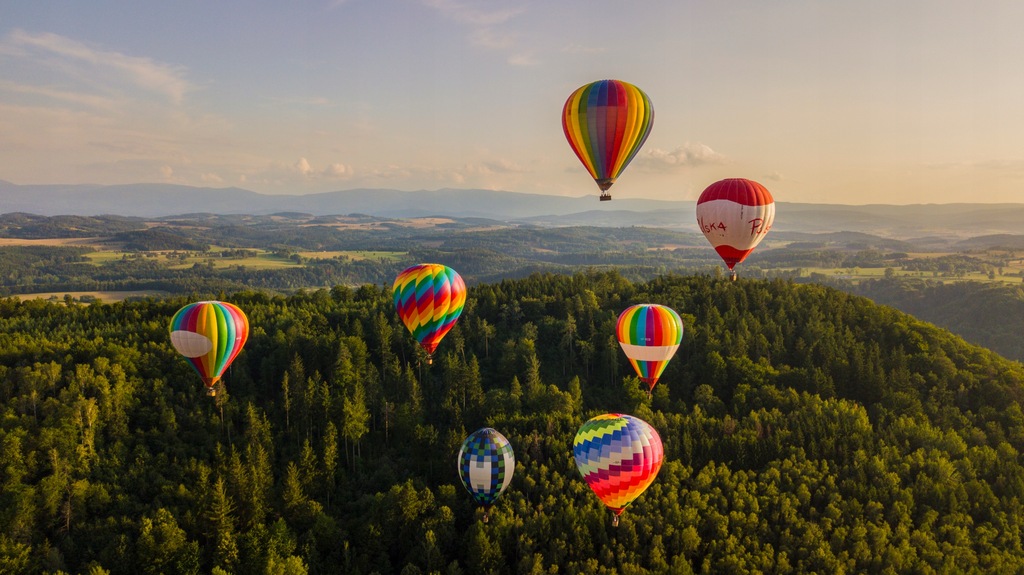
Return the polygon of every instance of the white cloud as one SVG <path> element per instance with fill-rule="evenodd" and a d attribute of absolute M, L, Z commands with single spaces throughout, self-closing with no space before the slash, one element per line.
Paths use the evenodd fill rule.
<path fill-rule="evenodd" d="M 332 163 L 323 171 L 323 175 L 329 178 L 342 178 L 351 176 L 352 172 L 351 168 L 341 163 Z"/>
<path fill-rule="evenodd" d="M 725 156 L 716 152 L 706 145 L 687 142 L 671 151 L 667 151 L 655 148 L 643 151 L 636 157 L 635 162 L 646 169 L 653 171 L 673 170 L 679 168 L 726 163 L 727 160 Z"/>
<path fill-rule="evenodd" d="M 477 27 L 485 27 L 503 23 L 522 12 L 522 9 L 515 9 L 507 7 L 504 3 L 498 3 L 487 1 L 480 1 L 434 0 L 423 0 L 423 4 L 438 11 L 459 22 Z M 501 7 L 495 10 L 496 6 Z"/>
<path fill-rule="evenodd" d="M 517 173 L 525 173 L 529 171 L 517 163 L 507 159 L 498 159 L 481 163 L 476 170 L 483 173 L 500 173 L 504 174 Z"/>
<path fill-rule="evenodd" d="M 508 57 L 507 61 L 509 65 L 520 67 L 538 66 L 541 63 L 531 54 L 516 54 Z"/>
<path fill-rule="evenodd" d="M 521 8 L 510 8 L 504 3 L 499 3 L 482 0 L 420 0 L 424 5 L 465 26 L 470 28 L 469 39 L 472 44 L 489 50 L 506 52 L 514 50 L 518 43 L 518 35 L 501 27 L 525 10 Z M 534 65 L 533 57 L 517 54 L 507 57 L 508 64 L 515 66 Z"/>
<path fill-rule="evenodd" d="M 69 38 L 50 33 L 33 34 L 22 30 L 13 30 L 3 42 L 3 54 L 18 55 L 39 65 L 61 68 L 65 73 L 75 72 L 80 75 L 98 74 L 102 76 L 112 76 L 116 81 L 126 82 L 144 90 L 161 96 L 176 104 L 181 104 L 184 95 L 194 88 L 184 77 L 185 70 L 181 67 L 156 62 L 148 58 L 125 55 L 118 52 L 101 50 Z"/>
<path fill-rule="evenodd" d="M 586 46 L 579 44 L 569 44 L 562 48 L 562 52 L 570 54 L 580 54 L 587 55 L 603 53 L 607 51 L 607 48 L 600 46 Z"/>
<path fill-rule="evenodd" d="M 311 166 L 306 158 L 302 157 L 293 165 L 294 170 L 300 174 L 304 176 L 309 176 L 313 171 Z"/>
<path fill-rule="evenodd" d="M 489 27 L 475 29 L 470 35 L 471 40 L 475 45 L 494 50 L 503 50 L 508 49 L 514 46 L 514 35 L 507 32 L 501 32 Z"/>
<path fill-rule="evenodd" d="M 39 86 L 6 82 L 0 81 L 0 92 L 6 92 L 12 94 L 19 94 L 27 96 L 34 102 L 46 100 L 71 104 L 95 109 L 108 111 L 116 108 L 118 104 L 117 100 L 109 97 L 92 94 L 88 94 L 57 89 L 50 86 Z"/>

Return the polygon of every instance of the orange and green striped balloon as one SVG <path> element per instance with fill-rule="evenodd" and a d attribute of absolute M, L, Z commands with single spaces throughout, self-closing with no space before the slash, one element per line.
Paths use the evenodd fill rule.
<path fill-rule="evenodd" d="M 636 86 L 623 81 L 606 79 L 590 83 L 580 87 L 570 95 L 563 107 L 562 118 L 563 131 L 572 149 L 596 182 L 602 192 L 601 199 L 606 200 L 612 197 L 607 192 L 641 148 L 649 135 L 653 125 L 654 111 L 649 97 Z"/>
<path fill-rule="evenodd" d="M 579 472 L 593 491 L 604 504 L 616 514 L 613 524 L 617 525 L 619 515 L 653 483 L 662 465 L 664 455 L 662 443 L 658 432 L 646 422 L 633 416 L 615 413 L 608 413 L 593 418 L 584 423 L 575 436 L 573 446 L 574 456 Z"/>
<path fill-rule="evenodd" d="M 463 311 L 466 299 L 466 287 L 460 275 L 451 268 L 441 264 L 419 264 L 406 269 L 397 276 L 393 285 L 393 294 L 394 304 L 399 315 L 405 325 L 428 355 L 428 363 L 442 338 L 449 332 Z"/>
<path fill-rule="evenodd" d="M 647 384 L 651 392 L 681 343 L 684 328 L 680 316 L 671 308 L 657 304 L 637 304 L 628 308 L 619 315 L 616 332 L 621 347 L 642 381 Z"/>
<path fill-rule="evenodd" d="M 172 318 L 169 327 L 171 341 L 176 350 L 185 357 L 200 376 L 210 395 L 215 395 L 214 386 L 239 353 L 246 342 L 249 332 L 249 326 L 247 318 L 240 308 L 232 304 L 218 301 L 204 301 L 187 305 L 176 312 Z"/>

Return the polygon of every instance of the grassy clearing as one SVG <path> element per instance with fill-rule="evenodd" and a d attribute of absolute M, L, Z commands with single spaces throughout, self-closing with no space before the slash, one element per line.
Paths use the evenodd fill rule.
<path fill-rule="evenodd" d="M 22 301 L 34 299 L 43 299 L 59 301 L 64 301 L 65 297 L 69 295 L 77 301 L 99 301 L 105 303 L 112 303 L 135 297 L 143 298 L 148 297 L 161 298 L 169 296 L 169 292 L 153 290 L 138 290 L 136 291 L 93 291 L 71 292 L 54 292 L 23 294 L 16 294 L 12 296 Z"/>
<path fill-rule="evenodd" d="M 0 238 L 0 247 L 9 246 L 49 246 L 53 247 L 60 246 L 94 246 L 99 238 L 59 238 L 37 239 L 7 238 Z"/>
<path fill-rule="evenodd" d="M 136 259 L 141 258 L 159 263 L 170 269 L 184 269 L 193 267 L 198 264 L 202 266 L 210 266 L 214 269 L 226 269 L 240 266 L 255 270 L 300 267 L 304 264 L 290 257 L 281 256 L 269 251 L 250 248 L 243 250 L 247 255 L 219 255 L 224 249 L 214 248 L 208 253 L 164 251 L 142 252 L 128 252 L 113 250 L 98 250 L 85 255 L 93 265 L 98 266 L 127 259 Z M 408 252 L 353 250 L 344 251 L 310 251 L 296 252 L 301 258 L 315 260 L 340 258 L 355 261 L 369 260 L 385 262 L 398 261 L 407 256 Z"/>
<path fill-rule="evenodd" d="M 309 259 L 332 259 L 344 256 L 346 256 L 352 252 L 345 251 L 303 251 L 301 252 L 297 252 L 301 257 Z"/>
<path fill-rule="evenodd" d="M 85 256 L 94 265 L 98 266 L 107 263 L 120 260 L 127 256 L 127 252 L 111 251 L 105 250 L 87 253 Z"/>
<path fill-rule="evenodd" d="M 968 273 L 961 276 L 938 274 L 928 271 L 906 271 L 896 268 L 892 268 L 894 274 L 898 277 L 927 279 L 947 283 L 964 281 L 1018 284 L 1024 280 L 1017 274 L 1018 270 L 1007 267 L 1004 271 L 1004 275 L 995 274 L 993 278 L 983 272 Z M 815 273 L 831 277 L 835 277 L 855 282 L 886 277 L 886 268 L 826 268 L 805 267 L 800 268 L 802 277 L 808 277 Z M 796 268 L 791 268 L 786 271 L 796 271 Z"/>
<path fill-rule="evenodd" d="M 354 261 L 366 260 L 385 261 L 398 261 L 407 256 L 408 252 L 373 251 L 372 251 L 356 251 L 334 252 L 338 254 L 345 256 Z"/>
<path fill-rule="evenodd" d="M 269 252 L 262 252 L 254 256 L 246 257 L 222 257 L 200 256 L 169 260 L 168 267 L 172 269 L 182 269 L 194 267 L 195 265 L 210 266 L 214 269 L 224 269 L 242 267 L 252 270 L 278 269 L 303 266 L 301 264 L 288 258 L 275 255 Z"/>
<path fill-rule="evenodd" d="M 92 264 L 98 266 L 126 259 L 144 259 L 157 262 L 170 269 L 187 269 L 197 265 L 210 266 L 214 269 L 226 269 L 240 266 L 253 270 L 301 267 L 300 263 L 265 250 L 248 249 L 244 252 L 253 255 L 241 256 L 222 256 L 214 250 L 207 254 L 195 252 L 129 252 L 106 250 L 91 252 L 85 255 Z"/>

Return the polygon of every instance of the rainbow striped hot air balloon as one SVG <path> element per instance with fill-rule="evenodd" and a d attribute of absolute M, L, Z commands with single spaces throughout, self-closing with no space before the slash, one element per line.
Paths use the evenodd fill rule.
<path fill-rule="evenodd" d="M 601 501 L 615 513 L 613 525 L 618 525 L 618 516 L 655 480 L 663 461 L 663 446 L 657 431 L 643 420 L 629 415 L 611 413 L 594 417 L 583 424 L 575 436 L 573 448 L 576 463 L 581 475 Z"/>
<path fill-rule="evenodd" d="M 505 437 L 493 428 L 482 428 L 469 435 L 463 442 L 457 458 L 459 476 L 465 486 L 477 503 L 484 506 L 483 523 L 487 522 L 490 508 L 500 494 L 504 492 L 510 483 L 515 469 L 515 459 L 511 445 Z"/>
<path fill-rule="evenodd" d="M 572 149 L 594 179 L 602 192 L 600 200 L 610 200 L 611 196 L 607 191 L 642 147 L 652 128 L 654 115 L 652 104 L 648 96 L 636 86 L 622 81 L 606 79 L 590 83 L 580 87 L 569 96 L 563 108 L 562 117 L 563 130 Z"/>
<path fill-rule="evenodd" d="M 617 338 L 625 354 L 629 359 L 640 379 L 648 385 L 650 394 L 668 363 L 680 345 L 683 333 L 683 323 L 678 314 L 671 308 L 657 304 L 637 304 L 626 309 L 619 316 L 616 330 Z"/>
<path fill-rule="evenodd" d="M 701 230 L 731 271 L 731 279 L 736 280 L 734 266 L 743 261 L 758 244 L 772 227 L 775 214 L 775 207 L 772 195 L 765 187 L 751 180 L 737 178 L 721 180 L 712 184 L 703 191 L 696 204 L 696 217 Z"/>
<path fill-rule="evenodd" d="M 169 325 L 171 343 L 181 355 L 185 356 L 202 379 L 209 395 L 216 395 L 214 386 L 244 346 L 249 333 L 249 326 L 247 318 L 240 308 L 232 304 L 218 301 L 204 301 L 187 305 L 176 312 Z"/>
<path fill-rule="evenodd" d="M 460 275 L 449 267 L 439 264 L 419 264 L 406 269 L 396 277 L 393 287 L 393 297 L 396 310 L 405 325 L 428 355 L 428 363 L 432 363 L 432 356 L 442 338 L 448 333 L 462 313 L 466 299 L 466 287 Z"/>

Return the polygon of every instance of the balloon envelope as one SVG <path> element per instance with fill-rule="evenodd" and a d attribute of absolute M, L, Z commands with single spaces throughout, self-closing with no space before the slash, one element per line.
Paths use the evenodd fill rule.
<path fill-rule="evenodd" d="M 663 449 L 660 437 L 654 428 L 641 419 L 628 415 L 610 413 L 595 417 L 584 423 L 576 434 L 573 447 L 576 463 L 580 473 L 599 499 L 617 515 L 636 499 L 655 479 L 663 463 Z"/>
<path fill-rule="evenodd" d="M 712 184 L 703 191 L 696 204 L 697 221 L 703 233 L 731 271 L 737 263 L 741 263 L 765 236 L 772 226 L 775 214 L 775 207 L 772 195 L 765 187 L 751 180 L 736 178 L 722 180 Z"/>
<path fill-rule="evenodd" d="M 608 79 L 590 83 L 580 87 L 570 95 L 563 107 L 562 118 L 563 131 L 573 151 L 594 179 L 603 193 L 601 199 L 610 199 L 607 191 L 638 152 L 647 138 L 653 125 L 654 112 L 650 99 L 642 90 L 626 82 Z"/>
<path fill-rule="evenodd" d="M 460 275 L 449 267 L 439 264 L 419 264 L 406 269 L 397 276 L 393 285 L 393 298 L 396 309 L 403 322 L 429 356 L 433 354 L 441 340 L 454 325 L 463 310 L 466 299 L 466 287 Z"/>
<path fill-rule="evenodd" d="M 218 301 L 204 301 L 187 305 L 176 312 L 169 325 L 170 339 L 175 349 L 189 361 L 211 393 L 213 387 L 244 346 L 249 334 L 249 326 L 247 318 L 240 308 L 232 304 Z"/>
<path fill-rule="evenodd" d="M 508 487 L 515 469 L 515 461 L 512 447 L 506 438 L 493 428 L 482 428 L 469 435 L 462 444 L 457 460 L 459 476 L 466 488 L 478 504 L 488 507 L 493 504 L 498 496 Z"/>
<path fill-rule="evenodd" d="M 616 330 L 617 338 L 625 354 L 630 361 L 639 377 L 652 390 L 681 343 L 683 332 L 683 323 L 678 314 L 669 307 L 657 304 L 637 304 L 626 309 L 619 316 Z"/>

